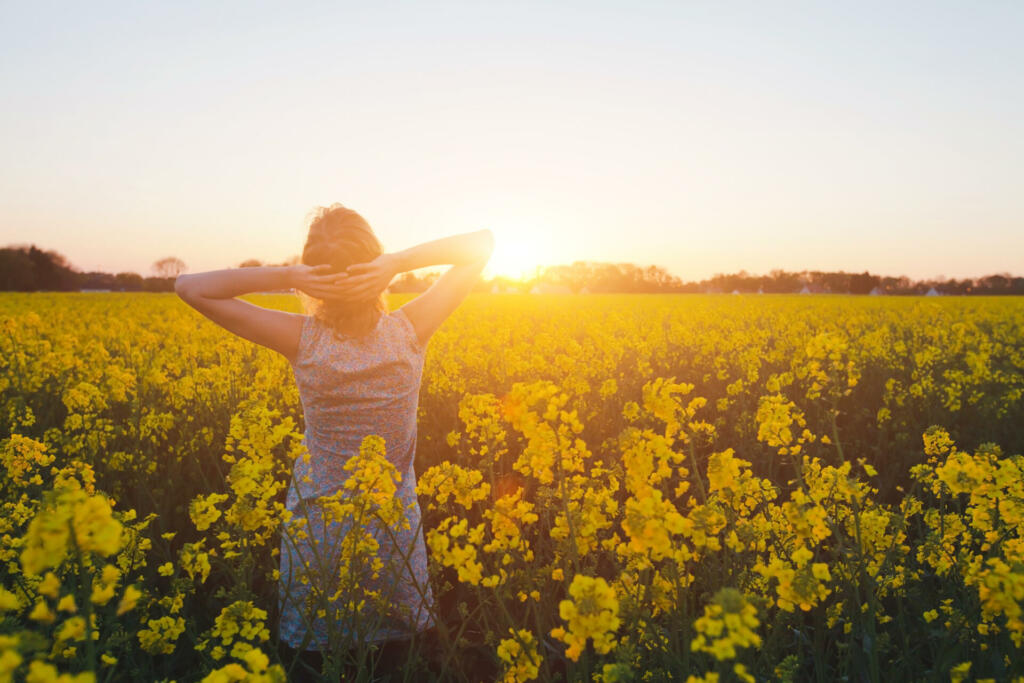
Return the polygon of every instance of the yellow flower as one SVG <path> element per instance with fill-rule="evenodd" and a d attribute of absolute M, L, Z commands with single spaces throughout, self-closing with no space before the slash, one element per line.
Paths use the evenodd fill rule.
<path fill-rule="evenodd" d="M 122 541 L 122 525 L 112 515 L 109 503 L 103 495 L 90 495 L 80 488 L 65 488 L 55 493 L 41 508 L 31 522 L 25 535 L 21 561 L 24 572 L 29 575 L 36 575 L 45 569 L 58 567 L 63 561 L 67 553 L 72 530 L 77 548 L 82 552 L 94 552 L 104 556 L 112 555 L 120 549 Z"/>
<path fill-rule="evenodd" d="M 569 590 L 570 598 L 559 603 L 559 613 L 562 620 L 566 622 L 568 628 L 558 627 L 551 631 L 551 635 L 567 644 L 566 656 L 577 662 L 588 639 L 592 639 L 596 651 L 601 654 L 609 652 L 615 645 L 614 633 L 619 627 L 621 622 L 618 616 L 619 603 L 614 590 L 603 578 L 578 574 L 573 577 Z"/>
<path fill-rule="evenodd" d="M 125 592 L 118 605 L 116 614 L 119 616 L 135 608 L 142 594 L 133 584 L 126 587 Z"/>
<path fill-rule="evenodd" d="M 510 638 L 502 639 L 499 643 L 497 650 L 498 657 L 504 663 L 504 670 L 501 680 L 505 683 L 517 683 L 534 680 L 538 677 L 541 659 L 537 651 L 537 644 L 532 632 L 522 629 L 515 631 L 509 629 Z"/>
<path fill-rule="evenodd" d="M 75 640 L 83 640 L 86 636 L 86 622 L 84 618 L 80 616 L 76 616 L 70 618 L 62 624 L 55 634 L 55 638 L 58 643 Z"/>
<path fill-rule="evenodd" d="M 220 494 L 214 493 L 205 497 L 200 496 L 191 501 L 189 508 L 190 517 L 198 530 L 203 531 L 207 529 L 220 518 L 222 513 L 216 506 L 225 501 L 230 497 L 226 494 Z"/>
<path fill-rule="evenodd" d="M 482 481 L 483 475 L 480 471 L 461 467 L 446 461 L 439 465 L 429 468 L 419 479 L 417 486 L 417 494 L 425 496 L 433 496 L 434 500 L 430 504 L 431 508 L 445 504 L 450 498 L 465 509 L 471 508 L 474 502 L 486 499 L 490 494 L 490 485 Z"/>
<path fill-rule="evenodd" d="M 112 513 L 109 503 L 103 495 L 95 495 L 88 498 L 75 507 L 72 523 L 74 528 L 78 550 L 86 552 L 95 552 L 106 557 L 120 550 L 122 538 L 122 524 L 112 517 Z"/>
<path fill-rule="evenodd" d="M 151 654 L 170 654 L 174 652 L 175 643 L 185 628 L 185 620 L 180 617 L 165 616 L 158 619 L 151 619 L 146 622 L 147 628 L 140 630 L 137 635 L 142 649 Z"/>
<path fill-rule="evenodd" d="M 761 643 L 760 636 L 754 631 L 760 623 L 756 616 L 756 610 L 739 591 L 733 588 L 724 588 L 715 593 L 712 604 L 705 606 L 704 615 L 695 621 L 694 627 L 698 634 L 691 644 L 691 650 L 708 652 L 719 660 L 736 658 L 736 647 L 759 647 Z"/>
<path fill-rule="evenodd" d="M 37 590 L 40 594 L 55 600 L 58 595 L 61 583 L 57 576 L 52 572 L 47 572 L 44 578 L 38 585 Z"/>
<path fill-rule="evenodd" d="M 83 672 L 75 675 L 67 674 L 59 674 L 57 668 L 51 664 L 37 660 L 35 660 L 29 663 L 29 670 L 25 678 L 25 683 L 95 683 L 95 674 L 92 672 Z"/>
<path fill-rule="evenodd" d="M 64 596 L 63 596 L 57 605 L 57 610 L 70 613 L 74 613 L 78 610 L 73 595 L 69 594 Z"/>
<path fill-rule="evenodd" d="M 34 607 L 28 616 L 29 619 L 46 624 L 50 624 L 54 622 L 56 618 L 55 614 L 43 600 L 39 600 Z"/>
<path fill-rule="evenodd" d="M 209 673 L 206 677 L 202 679 L 202 683 L 229 683 L 235 681 L 245 681 L 249 683 L 285 683 L 286 678 L 284 670 L 280 665 L 269 666 L 269 659 L 259 648 L 250 648 L 241 657 L 248 669 L 237 663 L 233 662 Z"/>
<path fill-rule="evenodd" d="M 237 638 L 245 640 L 258 640 L 263 643 L 270 638 L 269 629 L 264 625 L 267 615 L 266 611 L 255 607 L 251 601 L 237 601 L 222 609 L 215 619 L 215 624 L 211 634 L 215 637 L 220 638 L 223 646 L 228 646 Z"/>
<path fill-rule="evenodd" d="M 966 679 L 971 668 L 972 663 L 970 660 L 956 665 L 950 669 L 950 675 L 951 683 L 960 683 Z"/>
<path fill-rule="evenodd" d="M 20 610 L 21 606 L 21 602 L 16 594 L 0 586 L 0 612 Z"/>

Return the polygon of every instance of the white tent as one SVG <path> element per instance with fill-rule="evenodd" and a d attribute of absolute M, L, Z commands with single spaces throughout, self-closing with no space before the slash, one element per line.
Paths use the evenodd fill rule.
<path fill-rule="evenodd" d="M 873 296 L 877 296 L 884 295 L 884 291 L 878 286 L 875 286 L 869 293 L 869 295 Z"/>
<path fill-rule="evenodd" d="M 804 285 L 802 289 L 801 289 L 799 293 L 802 294 L 811 294 L 811 291 L 808 285 Z"/>
<path fill-rule="evenodd" d="M 924 296 L 941 296 L 941 293 L 937 291 L 934 287 L 931 287 Z"/>

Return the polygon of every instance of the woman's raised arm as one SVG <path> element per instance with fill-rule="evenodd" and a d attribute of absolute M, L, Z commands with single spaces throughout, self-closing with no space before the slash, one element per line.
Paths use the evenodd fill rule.
<path fill-rule="evenodd" d="M 494 248 L 493 234 L 487 229 L 456 235 L 423 243 L 398 252 L 383 254 L 370 262 L 352 265 L 347 270 L 349 276 L 338 284 L 344 291 L 343 297 L 352 300 L 368 299 L 377 296 L 398 273 L 436 265 L 452 265 L 424 294 L 401 307 L 412 323 L 421 342 L 425 343 L 436 329 L 466 297 L 476 283 Z"/>
<path fill-rule="evenodd" d="M 175 290 L 181 299 L 209 319 L 232 333 L 276 351 L 292 361 L 297 353 L 302 321 L 302 316 L 255 305 L 234 297 L 253 292 L 298 288 L 311 296 L 326 297 L 337 293 L 336 282 L 344 276 L 326 273 L 330 266 L 299 266 L 238 268 L 179 275 L 175 283 Z"/>

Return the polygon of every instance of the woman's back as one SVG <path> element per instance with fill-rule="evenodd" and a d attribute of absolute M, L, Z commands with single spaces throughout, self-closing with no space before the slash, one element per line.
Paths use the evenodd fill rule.
<path fill-rule="evenodd" d="M 384 439 L 389 460 L 403 477 L 411 470 L 416 441 L 416 419 L 424 350 L 403 310 L 382 315 L 375 329 L 364 337 L 354 338 L 339 335 L 317 318 L 308 315 L 304 320 L 298 353 L 292 366 L 301 399 L 305 423 L 306 445 L 311 455 L 311 469 L 317 475 L 310 490 L 302 490 L 302 497 L 323 495 L 345 479 L 341 467 L 347 458 L 358 451 L 362 441 L 367 435 L 376 434 Z M 296 463 L 296 477 L 300 472 L 300 463 Z"/>
<path fill-rule="evenodd" d="M 309 519 L 307 539 L 295 538 L 298 527 L 285 528 L 281 551 L 281 636 L 292 648 L 327 649 L 327 631 L 339 626 L 329 618 L 310 622 L 309 585 L 302 581 L 302 567 L 309 563 L 315 568 L 313 582 L 324 595 L 333 594 L 332 581 L 338 581 L 338 558 L 346 556 L 341 542 L 351 530 L 350 520 L 326 521 L 314 499 L 340 491 L 348 475 L 343 466 L 359 449 L 366 436 L 377 435 L 384 439 L 387 458 L 400 476 L 396 497 L 402 501 L 410 529 L 390 530 L 395 542 L 378 528 L 372 530 L 380 545 L 378 553 L 387 568 L 379 582 L 364 582 L 363 589 L 384 591 L 385 601 L 392 605 L 391 613 L 374 615 L 375 631 L 360 634 L 360 638 L 376 641 L 400 638 L 433 625 L 428 610 L 431 600 L 413 465 L 416 442 L 416 420 L 424 350 L 404 310 L 382 315 L 376 327 L 364 337 L 344 337 L 314 316 L 304 318 L 298 353 L 292 365 L 305 417 L 305 443 L 310 457 L 296 459 L 287 498 L 287 508 L 301 518 Z M 303 646 L 301 642 L 308 630 L 313 641 Z"/>

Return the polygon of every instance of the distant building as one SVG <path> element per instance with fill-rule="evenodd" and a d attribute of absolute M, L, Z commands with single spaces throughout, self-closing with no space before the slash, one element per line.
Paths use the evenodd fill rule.
<path fill-rule="evenodd" d="M 869 293 L 870 296 L 878 296 L 886 294 L 879 286 L 875 286 Z"/>
<path fill-rule="evenodd" d="M 934 288 L 936 287 L 932 287 L 926 292 L 925 296 L 941 296 L 941 293 Z"/>
<path fill-rule="evenodd" d="M 740 293 L 738 289 L 734 289 L 732 292 L 733 295 L 739 295 Z"/>

